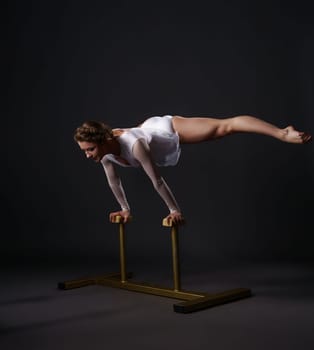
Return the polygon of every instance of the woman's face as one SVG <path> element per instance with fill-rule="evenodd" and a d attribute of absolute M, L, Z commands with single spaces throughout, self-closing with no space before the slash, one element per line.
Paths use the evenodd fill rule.
<path fill-rule="evenodd" d="M 108 148 L 106 144 L 101 144 L 90 142 L 82 141 L 78 141 L 78 144 L 80 148 L 85 154 L 87 158 L 91 158 L 92 159 L 96 162 L 100 162 L 104 155 L 108 153 Z"/>

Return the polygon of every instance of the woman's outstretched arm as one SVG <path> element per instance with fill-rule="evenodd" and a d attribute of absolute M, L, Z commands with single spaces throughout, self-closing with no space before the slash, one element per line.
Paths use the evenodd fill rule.
<path fill-rule="evenodd" d="M 109 185 L 115 197 L 120 205 L 121 209 L 121 211 L 114 212 L 110 213 L 109 218 L 111 222 L 114 221 L 115 216 L 121 216 L 124 218 L 124 222 L 128 221 L 127 220 L 130 215 L 130 207 L 128 202 L 120 179 L 115 170 L 114 166 L 111 161 L 107 160 L 106 160 L 102 162 L 108 182 Z"/>
<path fill-rule="evenodd" d="M 158 170 L 151 157 L 149 147 L 143 140 L 139 139 L 133 146 L 133 154 L 135 158 L 139 161 L 144 171 L 148 175 L 152 182 L 155 189 L 159 194 L 164 201 L 168 208 L 170 213 L 167 217 L 168 220 L 172 220 L 173 223 L 178 224 L 183 223 L 184 220 L 182 216 L 181 211 L 173 194 L 164 179 L 160 175 Z"/>

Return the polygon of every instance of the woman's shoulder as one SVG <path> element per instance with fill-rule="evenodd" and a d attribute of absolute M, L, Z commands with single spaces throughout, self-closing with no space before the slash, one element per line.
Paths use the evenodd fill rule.
<path fill-rule="evenodd" d="M 132 128 L 116 128 L 111 130 L 113 131 L 112 132 L 114 137 L 118 137 L 129 131 Z"/>
<path fill-rule="evenodd" d="M 135 127 L 133 128 L 119 129 L 115 129 L 113 130 L 113 134 L 117 139 L 119 141 L 129 141 L 131 142 L 136 140 L 140 138 L 145 138 L 149 137 L 148 133 L 146 131 L 139 127 Z"/>

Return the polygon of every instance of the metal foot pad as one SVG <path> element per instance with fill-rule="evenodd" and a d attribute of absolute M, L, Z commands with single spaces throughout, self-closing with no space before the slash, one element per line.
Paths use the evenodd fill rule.
<path fill-rule="evenodd" d="M 251 290 L 246 288 L 239 288 L 215 294 L 209 294 L 203 297 L 195 298 L 195 299 L 182 302 L 173 305 L 174 311 L 178 313 L 189 313 L 197 311 L 226 303 L 252 296 Z"/>
<path fill-rule="evenodd" d="M 65 290 L 66 290 L 83 287 L 93 285 L 98 285 L 103 279 L 107 279 L 109 278 L 113 280 L 119 281 L 121 278 L 121 274 L 119 273 L 111 273 L 113 274 L 109 274 L 101 276 L 97 276 L 89 278 L 72 280 L 60 282 L 58 284 L 58 289 Z M 132 277 L 132 273 L 131 272 L 126 274 L 127 279 Z"/>

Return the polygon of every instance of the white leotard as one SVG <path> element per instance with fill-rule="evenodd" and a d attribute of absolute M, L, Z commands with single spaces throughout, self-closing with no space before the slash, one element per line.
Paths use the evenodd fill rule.
<path fill-rule="evenodd" d="M 121 181 L 115 170 L 113 163 L 123 166 L 142 167 L 151 180 L 156 190 L 160 195 L 168 207 L 171 212 L 180 211 L 179 207 L 171 191 L 164 180 L 160 175 L 156 166 L 165 166 L 177 164 L 180 154 L 179 136 L 174 130 L 172 126 L 172 116 L 167 115 L 162 117 L 156 116 L 148 119 L 139 127 L 122 130 L 124 131 L 117 139 L 120 145 L 121 150 L 119 158 L 112 154 L 108 154 L 103 157 L 101 161 L 105 171 L 108 181 L 113 193 L 120 205 L 122 210 L 130 210 Z"/>
<path fill-rule="evenodd" d="M 127 129 L 117 139 L 120 145 L 121 149 L 120 157 L 116 157 L 110 153 L 104 157 L 124 167 L 128 166 L 137 167 L 141 165 L 137 159 L 135 159 L 133 152 L 133 147 L 136 141 L 140 139 L 144 141 L 149 147 L 152 158 L 154 162 L 157 166 L 167 166 L 176 165 L 179 159 L 181 151 L 179 141 L 179 137 L 172 127 L 172 116 L 168 115 L 162 117 L 158 116 L 152 117 L 148 119 L 139 127 Z M 120 158 L 127 161 L 126 163 L 118 159 Z"/>

